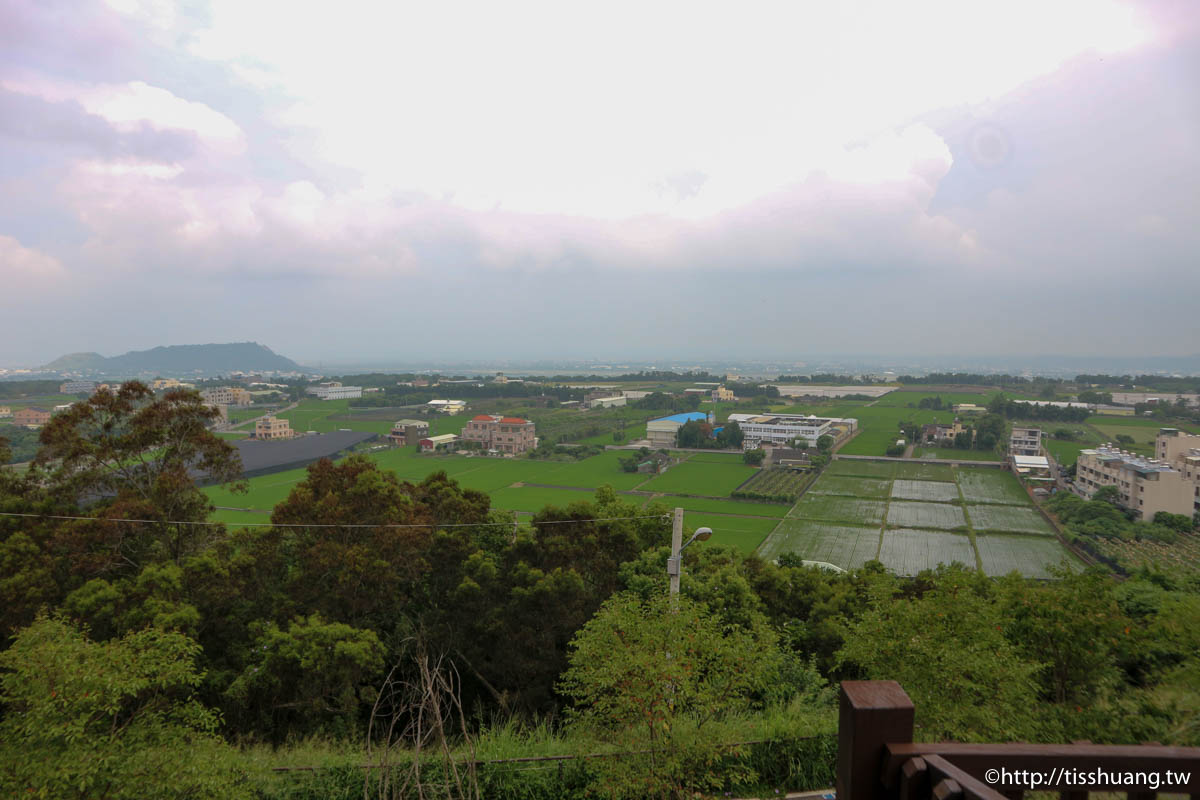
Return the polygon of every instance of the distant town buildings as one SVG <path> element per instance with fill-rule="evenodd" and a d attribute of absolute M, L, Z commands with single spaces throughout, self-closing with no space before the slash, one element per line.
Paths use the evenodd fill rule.
<path fill-rule="evenodd" d="M 361 399 L 364 389 L 360 386 L 344 386 L 339 382 L 333 381 L 331 382 L 324 382 L 314 387 L 308 387 L 307 392 L 322 400 Z"/>
<path fill-rule="evenodd" d="M 204 390 L 200 392 L 201 397 L 206 403 L 230 406 L 247 406 L 251 404 L 252 397 L 249 391 L 240 387 L 218 387 Z"/>
<path fill-rule="evenodd" d="M 62 394 L 91 394 L 96 390 L 97 386 L 94 381 L 80 380 L 72 380 L 61 383 L 58 391 Z"/>
<path fill-rule="evenodd" d="M 1162 428 L 1156 438 L 1155 449 L 1157 460 L 1170 464 L 1182 474 L 1185 480 L 1192 484 L 1194 511 L 1200 511 L 1200 435 L 1189 434 L 1174 428 Z"/>
<path fill-rule="evenodd" d="M 626 406 L 628 402 L 628 398 L 620 393 L 610 391 L 608 392 L 595 392 L 585 395 L 584 405 L 590 408 L 604 408 L 621 407 Z"/>
<path fill-rule="evenodd" d="M 13 416 L 10 406 L 0 406 L 0 418 L 9 418 Z"/>
<path fill-rule="evenodd" d="M 647 437 L 652 448 L 668 448 L 676 446 L 676 436 L 680 427 L 688 421 L 698 421 L 703 422 L 707 420 L 707 414 L 700 412 L 685 412 L 649 421 L 647 425 Z"/>
<path fill-rule="evenodd" d="M 151 388 L 156 391 L 184 388 L 193 388 L 193 385 L 185 383 L 173 378 L 156 378 L 151 383 Z"/>
<path fill-rule="evenodd" d="M 497 415 L 476 415 L 462 429 L 461 440 L 479 443 L 484 449 L 514 455 L 523 453 L 536 447 L 535 424 L 528 420 L 517 417 L 504 417 Z"/>
<path fill-rule="evenodd" d="M 255 438 L 261 440 L 289 439 L 296 434 L 290 427 L 290 423 L 287 419 L 283 419 L 272 416 L 267 416 L 257 420 L 255 424 Z"/>
<path fill-rule="evenodd" d="M 1074 486 L 1077 493 L 1090 499 L 1101 486 L 1116 486 L 1119 504 L 1137 514 L 1142 521 L 1151 521 L 1159 511 L 1190 516 L 1194 513 L 1196 485 L 1185 478 L 1184 474 L 1169 464 L 1157 459 L 1147 459 L 1108 445 L 1104 445 L 1093 449 L 1082 450 L 1078 456 Z"/>
<path fill-rule="evenodd" d="M 921 426 L 920 439 L 921 443 L 928 444 L 936 444 L 946 442 L 953 442 L 957 435 L 966 431 L 966 429 L 957 418 L 952 423 L 929 423 Z"/>
<path fill-rule="evenodd" d="M 466 402 L 462 400 L 440 399 L 435 399 L 429 401 L 426 405 L 432 411 L 449 415 L 456 415 L 466 410 Z"/>
<path fill-rule="evenodd" d="M 970 403 L 961 403 L 952 405 L 952 409 L 955 414 L 962 416 L 978 415 L 986 413 L 986 407 Z"/>
<path fill-rule="evenodd" d="M 38 428 L 44 425 L 50 421 L 52 415 L 49 410 L 36 407 L 28 407 L 17 410 L 13 415 L 13 421 L 15 425 L 23 426 L 27 428 Z"/>
<path fill-rule="evenodd" d="M 387 438 L 394 444 L 398 446 L 408 446 L 417 445 L 420 440 L 428 436 L 430 428 L 428 422 L 417 420 L 403 419 L 395 422 Z"/>
<path fill-rule="evenodd" d="M 1043 433 L 1040 428 L 1014 425 L 1011 431 L 1008 450 L 1010 455 L 1033 456 L 1041 456 Z"/>
<path fill-rule="evenodd" d="M 857 420 L 852 418 L 821 418 L 813 416 L 782 414 L 759 415 L 747 414 L 730 414 L 728 420 L 739 424 L 743 435 L 743 449 L 750 450 L 768 445 L 788 447 L 800 439 L 809 447 L 815 446 L 820 437 L 830 435 L 837 440 L 849 435 L 857 429 Z"/>

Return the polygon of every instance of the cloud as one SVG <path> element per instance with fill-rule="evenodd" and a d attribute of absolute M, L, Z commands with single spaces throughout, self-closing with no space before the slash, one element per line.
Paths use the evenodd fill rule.
<path fill-rule="evenodd" d="M 14 237 L 0 234 L 0 282 L 11 290 L 4 292 L 15 299 L 21 295 L 23 289 L 45 286 L 63 277 L 65 273 L 62 264 L 54 257 L 30 248 L 25 247 Z"/>

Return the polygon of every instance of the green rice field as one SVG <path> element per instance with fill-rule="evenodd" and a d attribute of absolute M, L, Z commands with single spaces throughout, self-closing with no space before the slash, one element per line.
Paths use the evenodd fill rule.
<path fill-rule="evenodd" d="M 888 497 L 890 482 L 882 479 L 861 478 L 839 475 L 826 475 L 821 478 L 810 488 L 809 493 L 820 495 L 839 495 L 851 497 L 878 499 L 884 499 Z"/>
<path fill-rule="evenodd" d="M 901 576 L 913 576 L 924 570 L 935 568 L 939 563 L 948 564 L 957 562 L 972 568 L 977 567 L 975 551 L 968 536 L 963 534 L 924 530 L 892 529 L 884 532 L 878 559 L 890 570 Z"/>
<path fill-rule="evenodd" d="M 1005 470 L 986 470 L 970 471 L 962 470 L 959 475 L 958 484 L 962 491 L 963 499 L 968 503 L 989 503 L 1015 505 L 1029 505 L 1029 497 L 1015 475 Z"/>
<path fill-rule="evenodd" d="M 888 504 L 884 501 L 815 494 L 810 492 L 805 495 L 788 516 L 804 519 L 816 519 L 825 521 L 878 526 L 882 524 Z"/>
<path fill-rule="evenodd" d="M 880 536 L 879 527 L 866 527 L 834 524 L 804 519 L 787 519 L 760 545 L 759 556 L 771 560 L 786 552 L 792 552 L 804 559 L 827 563 L 846 569 L 858 568 L 869 561 L 877 558 Z"/>
<path fill-rule="evenodd" d="M 1065 562 L 1067 568 L 1076 571 L 1081 569 L 1080 563 L 1064 549 L 1057 540 L 1045 537 L 997 534 L 976 534 L 975 540 L 984 573 L 990 576 L 1004 575 L 1015 571 L 1026 577 L 1039 578 L 1053 577 L 1048 568 L 1060 566 Z"/>
<path fill-rule="evenodd" d="M 726 496 L 754 474 L 757 468 L 738 463 L 721 464 L 717 463 L 693 462 L 689 461 L 672 467 L 638 488 L 643 490 L 676 494 L 688 494 L 714 496 Z"/>
<path fill-rule="evenodd" d="M 840 475 L 873 478 L 890 479 L 894 476 L 898 462 L 870 461 L 862 460 L 838 459 L 829 464 L 823 473 L 823 477 L 834 475 Z"/>
<path fill-rule="evenodd" d="M 933 528 L 944 529 L 965 528 L 966 520 L 961 509 L 957 506 L 944 503 L 898 501 L 893 500 L 888 506 L 887 515 L 887 525 L 903 528 Z"/>
<path fill-rule="evenodd" d="M 1034 508 L 998 505 L 969 505 L 966 510 L 971 520 L 972 528 L 978 531 L 987 531 L 1013 533 L 1023 533 L 1047 536 L 1054 536 L 1054 530 L 1050 525 Z"/>
<path fill-rule="evenodd" d="M 1004 455 L 996 450 L 986 451 L 927 446 L 914 447 L 912 458 L 933 458 L 955 462 L 970 461 L 1003 461 Z"/>
<path fill-rule="evenodd" d="M 897 499 L 928 501 L 942 503 L 960 499 L 957 484 L 938 481 L 906 480 L 898 479 L 892 482 L 891 498 Z"/>

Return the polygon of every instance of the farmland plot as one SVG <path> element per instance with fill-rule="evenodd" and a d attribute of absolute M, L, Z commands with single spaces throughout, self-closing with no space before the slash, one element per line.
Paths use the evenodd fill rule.
<path fill-rule="evenodd" d="M 898 479 L 893 482 L 891 497 L 896 498 L 934 502 L 946 502 L 959 499 L 958 487 L 953 483 L 932 481 L 904 480 Z"/>
<path fill-rule="evenodd" d="M 1055 533 L 1050 524 L 1031 507 L 1024 507 L 997 505 L 969 505 L 967 512 L 971 520 L 972 527 L 977 531 L 992 531 L 1010 533 L 1023 533 L 1053 537 Z"/>
<path fill-rule="evenodd" d="M 786 519 L 768 536 L 759 549 L 759 555 L 765 559 L 773 559 L 784 553 L 795 553 L 803 559 L 830 563 L 848 570 L 860 567 L 866 562 L 876 558 L 879 545 L 879 529 L 832 524 L 796 519 Z"/>
<path fill-rule="evenodd" d="M 813 487 L 809 490 L 811 494 L 836 495 L 877 499 L 885 499 L 888 495 L 889 481 L 883 480 L 836 475 L 823 475 Z"/>
<path fill-rule="evenodd" d="M 914 463 L 900 463 L 896 465 L 895 477 L 913 480 L 954 482 L 955 478 L 953 469 L 950 465 Z"/>
<path fill-rule="evenodd" d="M 1003 504 L 1027 506 L 1031 501 L 1016 477 L 1011 472 L 982 468 L 973 470 L 963 469 L 959 471 L 958 480 L 965 500 L 969 503 Z"/>
<path fill-rule="evenodd" d="M 729 517 L 691 513 L 690 511 L 685 514 L 684 524 L 686 530 L 693 530 L 703 526 L 712 528 L 713 533 L 712 538 L 706 542 L 697 542 L 693 547 L 707 546 L 716 544 L 735 547 L 744 554 L 749 555 L 754 553 L 756 548 L 763 542 L 764 537 L 776 527 L 778 520 L 770 519 Z M 685 533 L 685 539 L 691 534 Z"/>
<path fill-rule="evenodd" d="M 976 542 L 984 573 L 990 576 L 1004 575 L 1015 570 L 1027 578 L 1053 578 L 1048 568 L 1059 565 L 1065 557 L 1070 568 L 1077 571 L 1082 566 L 1061 544 L 1058 540 L 1047 537 L 995 534 L 976 534 Z"/>
<path fill-rule="evenodd" d="M 756 473 L 757 469 L 740 463 L 712 463 L 688 461 L 670 468 L 665 472 L 643 484 L 639 488 L 646 491 L 713 496 L 726 496 L 749 478 Z"/>
<path fill-rule="evenodd" d="M 896 501 L 892 501 L 887 511 L 888 525 L 900 528 L 926 528 L 949 529 L 966 527 L 966 520 L 962 511 L 958 506 L 940 503 Z"/>
<path fill-rule="evenodd" d="M 882 523 L 887 504 L 883 501 L 852 498 L 828 495 L 816 495 L 809 493 L 794 507 L 789 517 L 878 526 Z"/>
<path fill-rule="evenodd" d="M 976 567 L 975 551 L 968 536 L 962 534 L 906 529 L 884 531 L 878 560 L 899 576 L 912 576 L 925 569 L 933 569 L 940 563 L 949 564 L 957 561 L 972 569 Z"/>
<path fill-rule="evenodd" d="M 893 477 L 895 466 L 894 462 L 852 460 L 848 459 L 835 459 L 825 470 L 827 474 L 875 478 L 889 478 Z"/>

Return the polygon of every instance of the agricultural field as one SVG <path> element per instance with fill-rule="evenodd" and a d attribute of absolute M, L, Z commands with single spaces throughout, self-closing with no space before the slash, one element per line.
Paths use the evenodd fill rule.
<path fill-rule="evenodd" d="M 996 450 L 985 451 L 981 450 L 925 446 L 919 446 L 914 448 L 912 455 L 915 458 L 934 458 L 949 461 L 959 462 L 964 461 L 1003 461 L 1004 455 Z"/>
<path fill-rule="evenodd" d="M 811 473 L 784 468 L 768 468 L 759 470 L 750 480 L 738 488 L 738 492 L 752 492 L 779 497 L 787 497 L 794 501 L 815 476 Z"/>
<path fill-rule="evenodd" d="M 837 475 L 872 478 L 891 479 L 895 474 L 898 462 L 890 461 L 873 461 L 842 459 L 836 459 L 823 472 L 823 476 Z"/>
<path fill-rule="evenodd" d="M 943 503 L 947 503 L 959 499 L 959 493 L 957 485 L 953 483 L 934 481 L 906 480 L 898 479 L 892 482 L 891 497 L 895 499 L 916 500 Z"/>
<path fill-rule="evenodd" d="M 983 533 L 977 533 L 975 537 L 976 545 L 984 573 L 990 576 L 1000 576 L 1015 571 L 1026 577 L 1037 578 L 1052 578 L 1049 567 L 1058 567 L 1065 562 L 1068 569 L 1079 570 L 1082 566 L 1057 540 L 1046 537 Z"/>
<path fill-rule="evenodd" d="M 728 495 L 755 472 L 758 468 L 739 463 L 720 464 L 700 462 L 688 461 L 671 467 L 664 473 L 639 486 L 640 490 L 659 492 L 723 497 Z"/>
<path fill-rule="evenodd" d="M 948 564 L 957 562 L 972 568 L 976 567 L 976 554 L 969 537 L 965 534 L 923 530 L 893 529 L 884 531 L 878 559 L 890 570 L 901 576 L 913 576 L 926 569 L 933 569 L 940 563 Z"/>
<path fill-rule="evenodd" d="M 877 557 L 880 538 L 879 528 L 832 524 L 805 519 L 784 519 L 759 547 L 759 555 L 765 559 L 774 559 L 786 552 L 794 553 L 803 559 L 828 563 L 844 569 L 854 569 Z"/>
<path fill-rule="evenodd" d="M 657 495 L 651 500 L 672 508 L 679 507 L 689 511 L 775 518 L 782 518 L 788 514 L 791 507 L 785 504 L 679 496 L 675 495 Z M 635 496 L 623 496 L 623 499 L 633 500 Z"/>
<path fill-rule="evenodd" d="M 838 475 L 825 475 L 809 490 L 811 494 L 834 495 L 874 499 L 887 499 L 889 491 L 890 482 L 886 480 Z"/>
<path fill-rule="evenodd" d="M 1177 542 L 1170 544 L 1147 540 L 1131 541 L 1116 539 L 1091 538 L 1091 543 L 1103 554 L 1115 560 L 1130 571 L 1146 567 L 1177 578 L 1192 579 L 1200 576 L 1200 534 L 1182 534 Z"/>
<path fill-rule="evenodd" d="M 784 552 L 795 552 L 805 559 L 827 561 L 848 569 L 863 564 L 865 543 L 878 533 L 878 559 L 897 574 L 910 575 L 954 560 L 981 568 L 988 575 L 1003 575 L 1015 569 L 1028 577 L 1051 578 L 1050 568 L 1065 558 L 1078 568 L 1078 562 L 1056 538 L 1012 473 L 985 467 L 952 468 L 943 465 L 835 460 L 758 551 L 761 556 L 772 559 Z M 890 502 L 878 499 L 885 490 Z M 917 468 L 934 469 L 923 474 Z M 963 495 L 969 505 L 960 505 Z"/>
<path fill-rule="evenodd" d="M 713 537 L 707 542 L 697 542 L 691 547 L 699 547 L 716 544 L 734 547 L 746 555 L 753 554 L 766 537 L 778 524 L 778 520 L 772 519 L 720 516 L 688 511 L 685 511 L 684 519 L 685 533 L 684 537 L 685 541 L 697 527 L 710 527 L 713 531 Z"/>
<path fill-rule="evenodd" d="M 1023 533 L 1046 536 L 1055 536 L 1054 529 L 1032 506 L 1021 507 L 1006 505 L 968 505 L 967 510 L 972 528 L 977 531 L 985 531 L 1015 533 Z"/>
<path fill-rule="evenodd" d="M 983 470 L 973 471 L 961 470 L 958 479 L 958 484 L 962 491 L 963 499 L 969 504 L 1001 504 L 1026 506 L 1030 503 L 1028 495 L 1015 475 L 1005 470 Z"/>
<path fill-rule="evenodd" d="M 804 519 L 814 519 L 833 522 L 878 526 L 882 524 L 888 504 L 883 501 L 806 493 L 788 516 Z"/>
<path fill-rule="evenodd" d="M 894 466 L 894 477 L 899 479 L 953 482 L 955 481 L 955 471 L 950 465 L 936 464 L 928 464 L 908 462 L 896 462 Z"/>
<path fill-rule="evenodd" d="M 893 501 L 887 507 L 887 522 L 890 527 L 926 529 L 930 528 L 945 529 L 966 528 L 966 520 L 960 507 L 945 503 Z"/>

